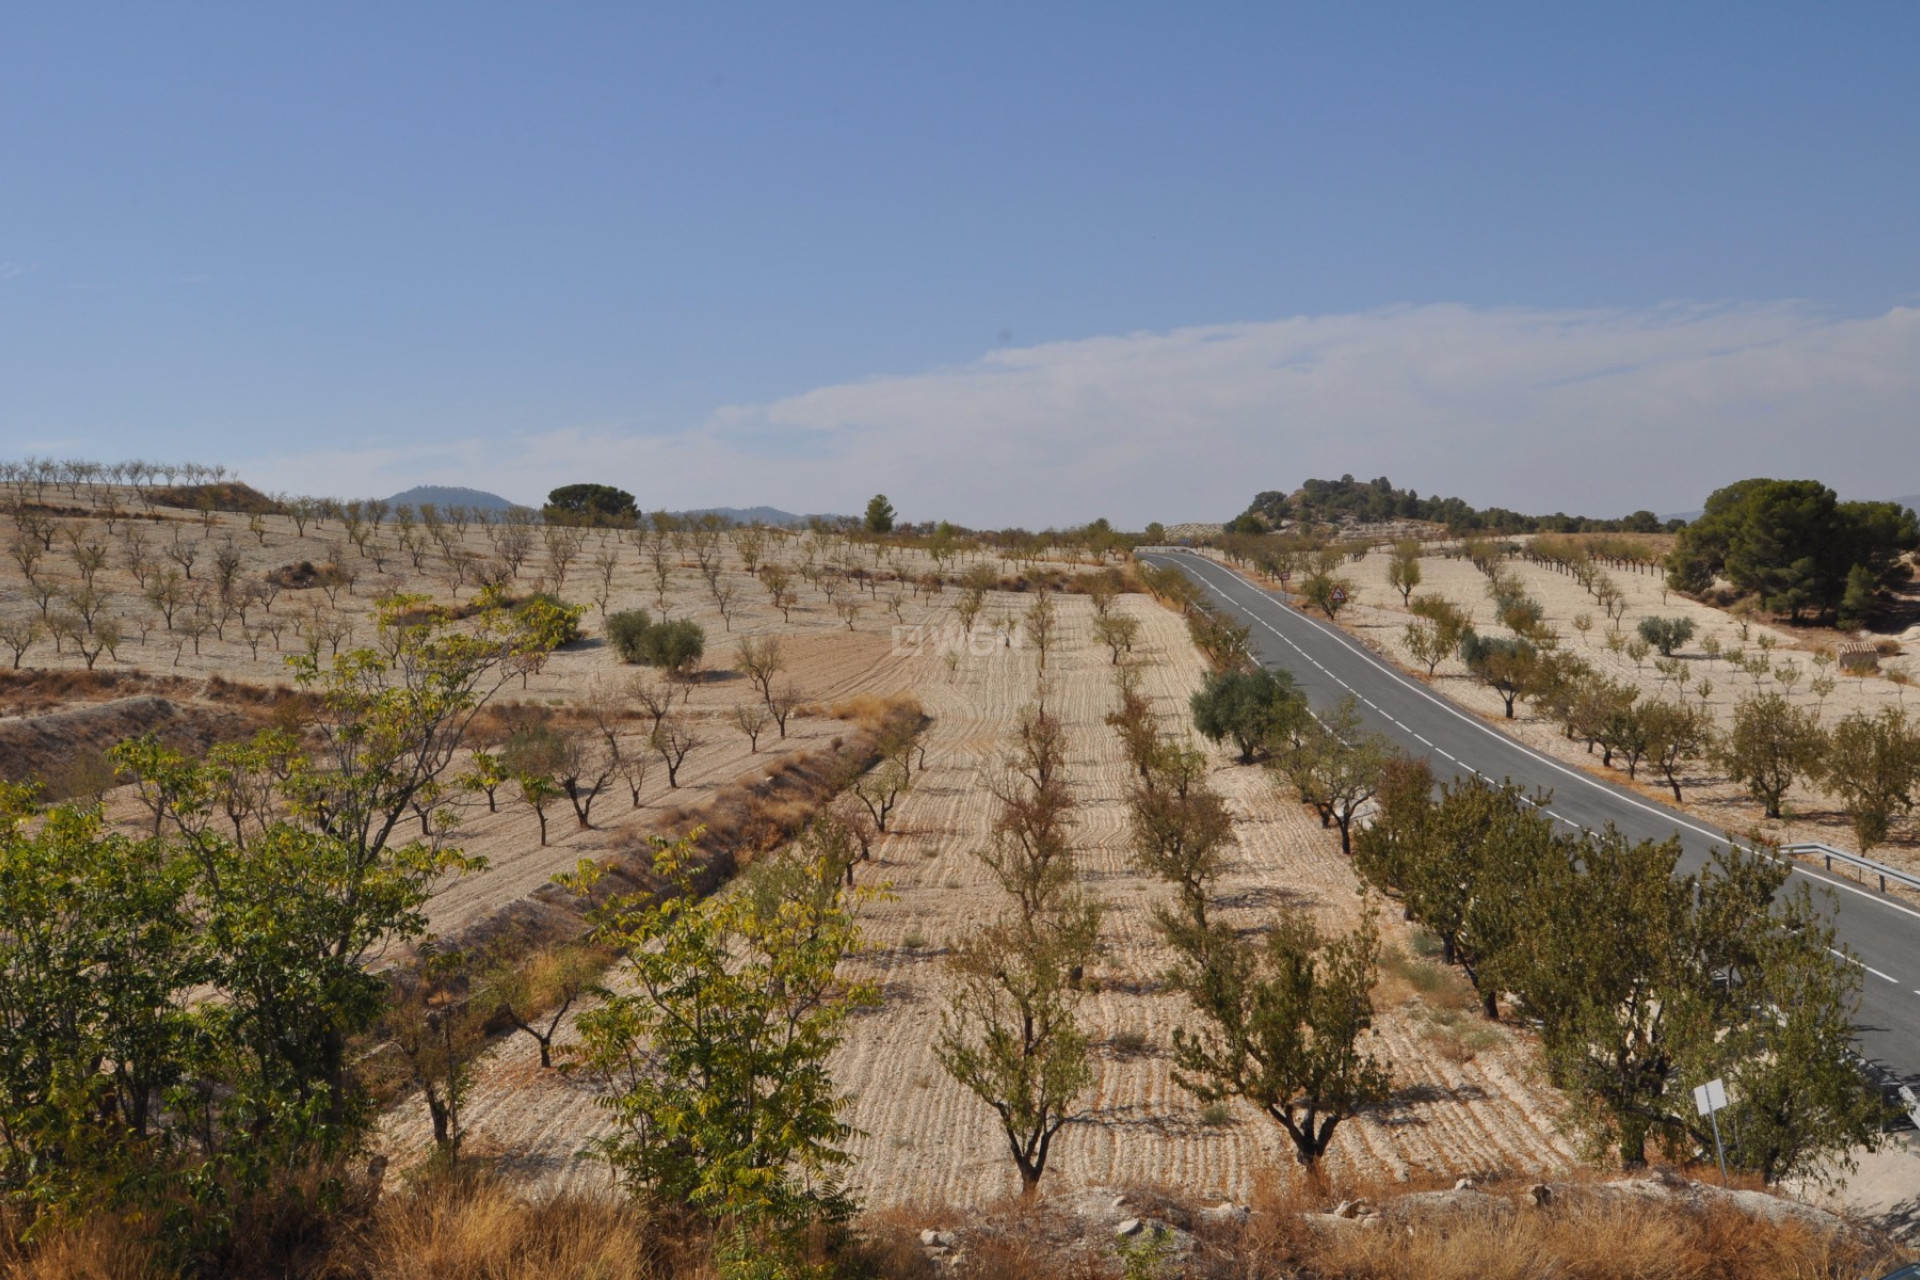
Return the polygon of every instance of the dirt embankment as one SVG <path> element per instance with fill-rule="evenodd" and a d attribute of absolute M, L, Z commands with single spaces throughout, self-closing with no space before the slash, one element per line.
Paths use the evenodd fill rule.
<path fill-rule="evenodd" d="M 40 778 L 50 799 L 90 790 L 103 768 L 103 752 L 124 740 L 152 733 L 168 747 L 198 755 L 217 743 L 243 737 L 255 727 L 255 718 L 236 710 L 180 703 L 162 696 L 148 694 L 31 717 L 0 719 L 0 776 L 12 782 Z"/>

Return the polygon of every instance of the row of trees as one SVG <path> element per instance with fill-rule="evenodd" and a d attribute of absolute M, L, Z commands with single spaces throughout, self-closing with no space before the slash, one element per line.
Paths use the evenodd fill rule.
<path fill-rule="evenodd" d="M 1873 1136 L 1880 1118 L 1880 1102 L 1848 1053 L 1859 981 L 1805 887 L 1782 897 L 1788 865 L 1768 856 L 1725 850 L 1697 875 L 1680 875 L 1678 841 L 1631 843 L 1614 832 L 1575 834 L 1554 825 L 1547 797 L 1469 777 L 1436 789 L 1426 763 L 1403 759 L 1382 736 L 1365 732 L 1352 699 L 1317 719 L 1287 677 L 1226 655 L 1192 699 L 1195 727 L 1210 740 L 1234 742 L 1244 763 L 1263 758 L 1280 788 L 1338 828 L 1362 875 L 1436 936 L 1446 963 L 1460 965 L 1490 1018 L 1516 1020 L 1539 1031 L 1554 1078 L 1585 1109 L 1589 1130 L 1630 1163 L 1644 1160 L 1650 1142 L 1693 1157 L 1710 1141 L 1691 1105 L 1690 1088 L 1708 1078 L 1726 1078 L 1737 1096 L 1730 1159 L 1772 1181 Z M 1710 752 L 1750 786 L 1784 790 L 1783 773 L 1826 770 L 1867 827 L 1909 804 L 1920 761 L 1920 738 L 1897 711 L 1850 717 L 1827 736 L 1773 693 L 1743 700 L 1724 743 L 1694 708 L 1636 698 L 1520 634 L 1510 643 L 1557 676 L 1537 694 L 1602 744 L 1677 777 L 1676 759 Z M 1137 830 L 1164 851 L 1155 859 L 1199 927 L 1213 822 L 1173 822 L 1136 798 Z M 1137 760 L 1142 797 L 1151 794 L 1153 735 L 1139 730 L 1142 704 L 1115 717 Z M 1473 633 L 1457 610 L 1428 606 L 1417 625 L 1472 649 Z M 1511 626 L 1537 635 L 1538 617 L 1512 583 L 1496 583 L 1496 602 Z"/>
<path fill-rule="evenodd" d="M 1554 826 L 1548 797 L 1470 777 L 1435 788 L 1424 763 L 1396 761 L 1384 773 L 1378 818 L 1357 836 L 1355 867 L 1439 939 L 1447 962 L 1461 966 L 1491 1020 L 1504 1015 L 1538 1030 L 1552 1078 L 1584 1112 L 1590 1131 L 1630 1165 L 1644 1162 L 1651 1143 L 1686 1159 L 1707 1150 L 1714 1138 L 1692 1104 L 1691 1088 L 1710 1079 L 1726 1079 L 1733 1106 L 1720 1115 L 1728 1162 L 1772 1181 L 1808 1168 L 1822 1156 L 1874 1140 L 1883 1108 L 1849 1055 L 1858 972 L 1840 959 L 1832 927 L 1804 886 L 1782 896 L 1789 866 L 1766 855 L 1720 850 L 1699 873 L 1681 875 L 1678 840 L 1631 842 L 1615 831 L 1570 833 Z"/>
<path fill-rule="evenodd" d="M 1246 532 L 1259 532 L 1288 523 L 1307 525 L 1373 524 L 1394 521 L 1423 521 L 1442 525 L 1455 534 L 1485 530 L 1506 533 L 1607 531 L 1649 533 L 1671 526 L 1644 509 L 1622 519 L 1594 519 L 1557 513 L 1549 516 L 1528 516 L 1501 508 L 1477 509 L 1459 498 L 1422 497 L 1415 491 L 1396 488 L 1386 476 L 1361 483 L 1348 473 L 1337 480 L 1309 479 L 1293 494 L 1271 491 L 1260 492 L 1236 523 Z"/>
<path fill-rule="evenodd" d="M 1705 650 L 1755 677 L 1754 689 L 1736 699 L 1724 731 L 1706 706 L 1715 686 L 1675 655 L 1694 637 L 1694 625 L 1687 617 L 1643 617 L 1631 637 L 1616 624 L 1606 635 L 1607 648 L 1641 663 L 1652 657 L 1666 694 L 1646 697 L 1639 685 L 1606 676 L 1577 653 L 1565 649 L 1518 578 L 1489 561 L 1488 592 L 1508 636 L 1480 636 L 1457 604 L 1431 592 L 1413 598 L 1404 640 L 1408 653 L 1432 675 L 1442 661 L 1457 653 L 1468 674 L 1501 696 L 1508 719 L 1523 698 L 1602 758 L 1603 765 L 1623 767 L 1633 779 L 1643 766 L 1653 770 L 1682 802 L 1682 777 L 1706 764 L 1747 790 L 1768 818 L 1781 818 L 1787 793 L 1798 782 L 1825 787 L 1845 811 L 1863 853 L 1886 841 L 1893 822 L 1912 811 L 1920 776 L 1920 730 L 1899 707 L 1853 712 L 1829 729 L 1816 711 L 1758 683 L 1764 676 L 1790 688 L 1802 673 L 1793 665 L 1773 667 L 1767 635 L 1751 657 L 1710 637 Z M 1596 599 L 1613 599 L 1603 574 L 1582 578 Z M 1823 697 L 1834 685 L 1823 673 L 1809 687 Z M 1583 613 L 1573 621 L 1584 635 L 1593 620 Z M 1686 699 L 1689 684 L 1699 702 Z"/>

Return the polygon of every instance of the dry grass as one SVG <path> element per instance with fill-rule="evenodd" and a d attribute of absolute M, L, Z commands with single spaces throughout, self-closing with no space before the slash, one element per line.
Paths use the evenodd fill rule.
<path fill-rule="evenodd" d="M 71 1228 L 47 1234 L 30 1248 L 19 1243 L 13 1230 L 0 1230 L 0 1272 L 12 1280 L 136 1280 L 156 1274 L 155 1253 L 151 1241 L 123 1218 L 99 1214 Z"/>
<path fill-rule="evenodd" d="M 1352 1279 L 1419 1276 L 1426 1280 L 1535 1280 L 1540 1277 L 1577 1277 L 1581 1280 L 1724 1280 L 1747 1277 L 1781 1280 L 1854 1280 L 1863 1265 L 1871 1265 L 1874 1251 L 1858 1242 L 1798 1224 L 1765 1224 L 1728 1209 L 1691 1210 L 1620 1199 L 1592 1199 L 1560 1210 L 1505 1213 L 1414 1223 L 1399 1230 L 1342 1225 L 1314 1231 L 1296 1258 L 1304 1276 Z"/>
<path fill-rule="evenodd" d="M 382 1210 L 345 1274 L 393 1280 L 507 1280 L 514 1277 L 594 1277 L 606 1280 L 651 1280 L 698 1273 L 694 1268 L 674 1265 L 684 1247 L 630 1206 L 588 1200 L 561 1200 L 538 1204 L 516 1198 L 496 1183 L 481 1181 L 437 1186 L 392 1199 Z"/>
<path fill-rule="evenodd" d="M 1768 1220 L 1723 1203 L 1597 1184 L 1564 1184 L 1549 1207 L 1534 1208 L 1517 1182 L 1442 1208 L 1392 1199 L 1406 1187 L 1309 1188 L 1297 1180 L 1261 1191 L 1243 1223 L 1213 1221 L 1176 1195 L 1151 1187 L 1125 1187 L 1127 1213 L 1180 1229 L 1189 1246 L 1159 1274 L 1199 1280 L 1845 1280 L 1880 1274 L 1904 1260 L 1898 1252 L 1856 1231 L 1814 1221 Z M 603 1198 L 522 1199 L 484 1174 L 434 1178 L 378 1202 L 349 1208 L 325 1223 L 303 1222 L 303 1239 L 231 1254 L 217 1265 L 220 1275 L 349 1280 L 704 1280 L 717 1275 L 708 1240 L 695 1222 Z M 987 1280 L 1103 1280 L 1123 1274 L 1109 1224 L 1044 1198 L 1033 1204 L 1014 1199 L 963 1213 L 926 1203 L 876 1212 L 850 1236 L 820 1234 L 809 1249 L 823 1279 L 916 1280 L 944 1273 Z M 159 1274 L 147 1230 L 134 1220 L 101 1216 L 23 1247 L 0 1240 L 0 1267 L 20 1280 L 126 1280 Z M 956 1266 L 935 1268 L 918 1242 L 926 1227 L 958 1233 Z M 1383 1217 L 1371 1223 L 1325 1217 L 1334 1200 L 1373 1192 Z"/>

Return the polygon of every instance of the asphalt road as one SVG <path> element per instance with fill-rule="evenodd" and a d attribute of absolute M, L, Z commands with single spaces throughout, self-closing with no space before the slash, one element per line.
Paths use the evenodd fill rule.
<path fill-rule="evenodd" d="M 1382 732 L 1409 755 L 1427 755 L 1439 779 L 1470 772 L 1552 792 L 1551 813 L 1562 822 L 1593 831 L 1610 823 L 1631 839 L 1681 837 L 1689 871 L 1703 864 L 1710 849 L 1730 843 L 1727 836 L 1709 825 L 1528 748 L 1380 659 L 1337 628 L 1301 613 L 1217 563 L 1191 553 L 1141 553 L 1143 563 L 1177 566 L 1206 589 L 1214 605 L 1251 628 L 1250 648 L 1264 665 L 1289 671 L 1317 709 L 1330 707 L 1349 694 L 1357 697 L 1369 728 Z M 1838 936 L 1863 972 L 1857 1039 L 1861 1054 L 1903 1081 L 1920 1081 L 1920 912 L 1845 879 L 1796 863 L 1794 875 L 1832 892 Z"/>

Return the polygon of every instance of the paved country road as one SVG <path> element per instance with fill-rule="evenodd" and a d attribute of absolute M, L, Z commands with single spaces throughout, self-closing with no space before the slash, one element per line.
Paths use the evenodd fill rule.
<path fill-rule="evenodd" d="M 1681 836 L 1688 871 L 1702 866 L 1710 849 L 1730 843 L 1727 835 L 1677 810 L 1634 794 L 1521 744 L 1395 668 L 1337 628 L 1308 617 L 1214 561 L 1189 553 L 1145 552 L 1137 557 L 1142 563 L 1177 567 L 1204 587 L 1215 606 L 1251 628 L 1250 647 L 1264 665 L 1289 670 L 1316 708 L 1329 708 L 1349 693 L 1357 697 L 1369 728 L 1379 730 L 1408 754 L 1428 756 L 1439 778 L 1470 772 L 1552 792 L 1551 813 L 1562 823 L 1599 831 L 1610 822 L 1632 840 Z M 1796 863 L 1794 875 L 1833 892 L 1838 935 L 1864 970 L 1857 1030 L 1861 1054 L 1903 1081 L 1920 1081 L 1920 911 L 1848 881 Z"/>

